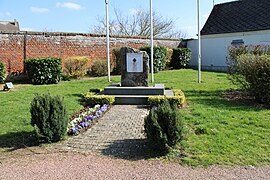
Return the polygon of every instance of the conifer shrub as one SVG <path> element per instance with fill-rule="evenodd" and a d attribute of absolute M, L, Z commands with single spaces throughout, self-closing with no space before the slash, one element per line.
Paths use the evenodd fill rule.
<path fill-rule="evenodd" d="M 87 74 L 87 71 L 90 65 L 90 61 L 89 57 L 81 56 L 83 57 L 72 57 L 66 58 L 62 60 L 63 72 L 66 76 L 72 78 L 76 79 L 80 79 L 81 78 Z"/>
<path fill-rule="evenodd" d="M 144 126 L 146 135 L 150 142 L 154 150 L 158 152 L 163 155 L 169 152 L 169 150 L 175 146 L 182 139 L 183 135 L 183 124 L 181 118 L 180 112 L 176 104 L 170 105 L 170 103 L 166 100 L 156 108 L 152 108 L 150 111 L 149 115 L 145 118 Z"/>
<path fill-rule="evenodd" d="M 54 84 L 60 82 L 62 70 L 61 65 L 61 59 L 59 58 L 54 58 L 51 57 L 47 58 L 34 58 L 25 60 L 25 65 L 27 73 L 29 78 L 33 84 Z"/>
<path fill-rule="evenodd" d="M 62 139 L 65 135 L 67 131 L 68 119 L 66 108 L 63 103 L 63 98 L 56 96 L 54 97 L 49 94 L 44 94 L 42 95 L 36 95 L 36 97 L 32 100 L 30 109 L 31 117 L 31 125 L 35 128 L 38 139 L 42 142 L 56 142 Z"/>
<path fill-rule="evenodd" d="M 4 63 L 0 62 L 0 83 L 4 83 L 5 80 L 6 68 Z"/>
<path fill-rule="evenodd" d="M 188 48 L 174 48 L 173 51 L 172 56 L 171 65 L 173 68 L 174 69 L 178 69 L 185 68 L 189 63 L 191 59 L 191 50 Z"/>

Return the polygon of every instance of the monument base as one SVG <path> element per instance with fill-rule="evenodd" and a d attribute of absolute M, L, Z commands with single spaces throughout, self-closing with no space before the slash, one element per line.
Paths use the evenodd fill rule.
<path fill-rule="evenodd" d="M 112 84 L 104 89 L 104 94 L 106 95 L 110 95 L 115 97 L 115 104 L 122 105 L 144 105 L 148 103 L 148 97 L 151 96 L 159 95 L 174 96 L 173 91 L 171 90 L 165 90 L 164 85 L 162 84 L 157 84 L 153 87 L 121 87 L 120 84 Z"/>

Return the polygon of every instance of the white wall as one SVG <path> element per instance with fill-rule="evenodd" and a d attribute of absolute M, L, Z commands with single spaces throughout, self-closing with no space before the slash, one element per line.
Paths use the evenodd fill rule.
<path fill-rule="evenodd" d="M 240 33 L 232 33 L 216 35 L 206 35 L 202 36 L 202 69 L 213 70 L 218 70 L 222 71 L 226 70 L 227 65 L 226 64 L 226 58 L 228 54 L 227 50 L 233 40 L 243 39 L 245 45 L 252 44 L 256 45 L 261 44 L 270 44 L 270 30 L 265 30 L 267 31 L 259 31 Z M 191 61 L 189 65 L 192 66 L 196 66 L 198 65 L 197 61 L 197 51 L 198 41 L 196 40 L 188 40 L 187 47 L 191 48 L 193 55 Z"/>

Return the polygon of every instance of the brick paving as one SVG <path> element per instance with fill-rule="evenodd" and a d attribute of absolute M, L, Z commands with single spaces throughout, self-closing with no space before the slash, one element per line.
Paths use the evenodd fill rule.
<path fill-rule="evenodd" d="M 145 106 L 129 105 L 115 105 L 91 128 L 77 136 L 70 137 L 65 141 L 57 145 L 56 144 L 56 148 L 69 151 L 89 152 L 93 152 L 105 155 L 123 158 L 128 159 L 141 159 L 146 158 L 150 155 L 147 142 L 144 132 L 144 117 L 148 114 L 148 110 Z"/>

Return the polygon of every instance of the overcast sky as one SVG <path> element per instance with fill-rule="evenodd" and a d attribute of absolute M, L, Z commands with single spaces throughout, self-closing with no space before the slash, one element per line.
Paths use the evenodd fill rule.
<path fill-rule="evenodd" d="M 75 0 L 69 1 L 47 0 L 0 0 L 0 20 L 3 21 L 15 20 L 19 21 L 21 30 L 34 31 L 45 31 L 68 32 L 83 32 L 88 33 L 93 25 L 97 24 L 97 19 L 105 16 L 105 0 Z M 197 17 L 196 15 L 197 11 L 197 0 L 153 0 L 153 10 L 161 15 L 161 16 L 170 18 L 176 20 L 176 28 L 187 34 L 187 38 L 196 37 Z M 115 8 L 120 10 L 126 16 L 130 15 L 139 9 L 149 10 L 149 0 L 109 0 L 110 17 L 113 18 L 114 14 L 113 12 Z M 201 26 L 203 26 L 213 7 L 213 0 L 201 0 Z M 231 0 L 215 0 L 215 4 L 233 1 Z"/>

